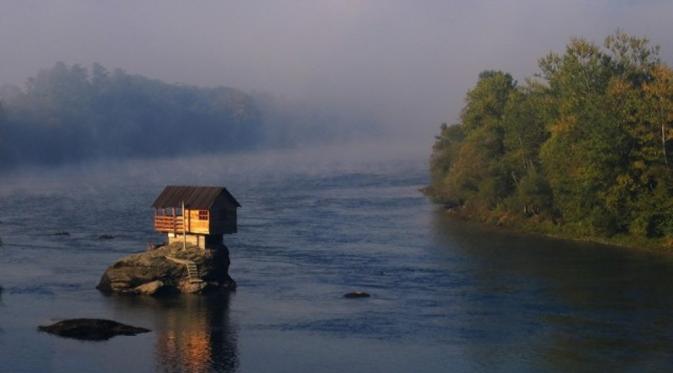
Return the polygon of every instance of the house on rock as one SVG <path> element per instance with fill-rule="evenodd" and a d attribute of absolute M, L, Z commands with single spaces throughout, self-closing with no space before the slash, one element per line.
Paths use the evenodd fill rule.
<path fill-rule="evenodd" d="M 227 189 L 222 187 L 184 186 L 167 186 L 156 199 L 152 205 L 155 210 L 154 225 L 156 231 L 168 234 L 168 244 L 178 242 L 195 245 L 203 249 L 216 248 L 223 244 L 223 234 L 232 234 L 237 232 L 237 208 L 242 207 L 239 203 Z"/>

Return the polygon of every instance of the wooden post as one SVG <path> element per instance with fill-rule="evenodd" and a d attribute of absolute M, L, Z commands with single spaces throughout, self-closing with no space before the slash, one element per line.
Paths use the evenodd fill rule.
<path fill-rule="evenodd" d="M 182 210 L 183 228 L 183 249 L 186 249 L 186 230 L 185 213 L 186 215 L 184 201 L 182 201 Z"/>
<path fill-rule="evenodd" d="M 176 222 L 175 224 L 176 218 L 176 212 L 174 206 L 172 209 L 172 216 L 173 214 L 172 222 L 174 237 L 176 236 Z"/>

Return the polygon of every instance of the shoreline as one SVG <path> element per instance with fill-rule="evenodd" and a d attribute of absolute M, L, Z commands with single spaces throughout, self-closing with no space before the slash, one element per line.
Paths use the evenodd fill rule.
<path fill-rule="evenodd" d="M 558 240 L 562 240 L 583 243 L 588 243 L 655 254 L 673 257 L 673 246 L 668 246 L 662 239 L 640 238 L 624 235 L 617 235 L 613 238 L 594 236 L 578 236 L 572 233 L 563 231 L 553 232 L 547 231 L 544 226 L 530 219 L 520 218 L 508 219 L 508 214 L 497 214 L 490 210 L 491 216 L 483 216 L 474 211 L 468 211 L 462 206 L 448 206 L 441 202 L 437 202 L 429 191 L 427 187 L 418 189 L 441 212 L 452 218 L 509 233 L 530 235 Z"/>

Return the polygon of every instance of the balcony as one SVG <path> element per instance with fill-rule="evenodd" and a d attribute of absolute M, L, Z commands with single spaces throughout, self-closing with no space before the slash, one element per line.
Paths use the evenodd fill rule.
<path fill-rule="evenodd" d="M 166 216 L 156 215 L 155 217 L 154 224 L 155 230 L 162 232 L 183 233 L 184 231 L 184 227 L 183 216 Z"/>

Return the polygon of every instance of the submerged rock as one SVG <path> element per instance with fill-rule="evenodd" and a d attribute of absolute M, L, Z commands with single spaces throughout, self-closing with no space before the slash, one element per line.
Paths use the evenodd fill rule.
<path fill-rule="evenodd" d="M 181 243 L 162 246 L 142 253 L 130 255 L 121 259 L 108 268 L 103 275 L 97 287 L 101 291 L 106 293 L 129 294 L 156 295 L 175 293 L 202 293 L 217 290 L 234 290 L 236 285 L 235 281 L 228 275 L 229 261 L 229 255 L 227 247 L 223 245 L 212 249 L 204 250 L 196 246 L 188 246 L 184 250 Z"/>
<path fill-rule="evenodd" d="M 63 337 L 84 340 L 98 341 L 107 340 L 115 336 L 120 335 L 133 336 L 142 333 L 150 332 L 149 329 L 127 325 L 115 321 L 102 319 L 76 319 L 64 320 L 48 326 L 39 326 L 38 330 Z"/>
<path fill-rule="evenodd" d="M 355 291 L 353 292 L 347 293 L 342 296 L 345 298 L 365 298 L 370 297 L 370 294 L 367 293 L 362 291 Z"/>

